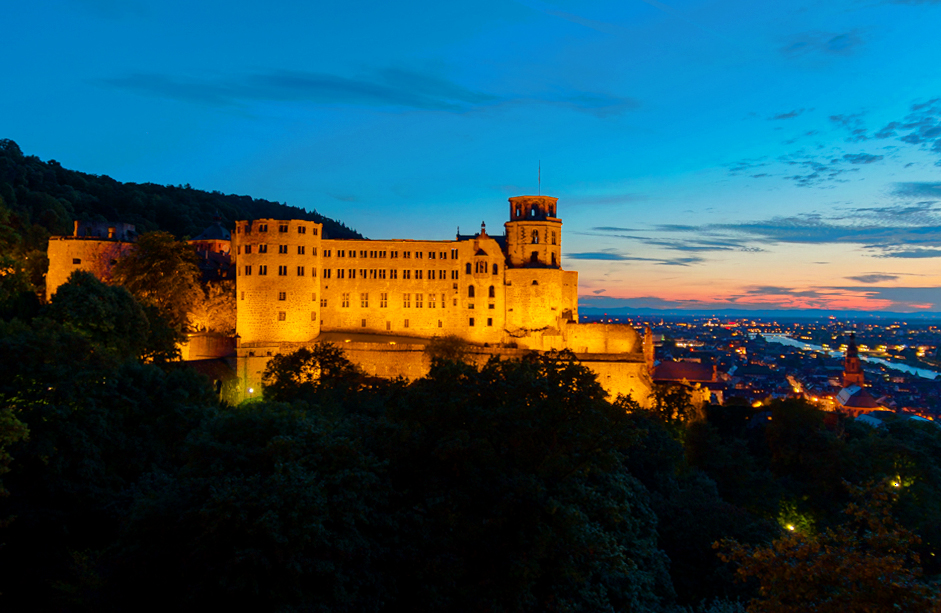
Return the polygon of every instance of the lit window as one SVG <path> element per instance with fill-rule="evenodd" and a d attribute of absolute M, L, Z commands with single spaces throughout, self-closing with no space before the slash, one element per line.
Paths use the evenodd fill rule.
<path fill-rule="evenodd" d="M 411 294 L 409 293 L 404 293 L 403 296 L 403 308 L 410 308 L 411 304 Z"/>
<path fill-rule="evenodd" d="M 423 294 L 419 293 L 415 293 L 415 307 L 418 308 L 422 308 L 423 304 Z"/>
<path fill-rule="evenodd" d="M 368 308 L 368 293 L 361 293 L 360 295 L 361 307 L 362 308 Z"/>
<path fill-rule="evenodd" d="M 342 293 L 341 298 L 341 307 L 344 308 L 348 308 L 349 306 L 349 298 L 350 294 L 348 293 Z"/>
<path fill-rule="evenodd" d="M 429 294 L 428 299 L 428 308 L 435 308 L 436 306 L 436 295 L 434 294 Z"/>

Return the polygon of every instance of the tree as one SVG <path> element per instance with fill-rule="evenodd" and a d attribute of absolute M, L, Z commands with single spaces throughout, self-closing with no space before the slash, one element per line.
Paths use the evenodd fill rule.
<path fill-rule="evenodd" d="M 124 287 L 145 305 L 153 305 L 163 313 L 174 328 L 182 333 L 188 328 L 190 316 L 195 306 L 202 298 L 196 254 L 188 244 L 165 232 L 153 232 L 140 235 L 135 249 L 119 260 L 113 269 L 113 280 Z"/>
<path fill-rule="evenodd" d="M 891 517 L 891 506 L 896 497 L 892 483 L 886 482 L 866 489 L 849 487 L 854 499 L 845 509 L 845 522 L 816 536 L 788 530 L 769 545 L 756 547 L 745 546 L 731 539 L 715 543 L 723 560 L 740 564 L 737 573 L 741 580 L 757 580 L 760 594 L 751 602 L 747 610 L 752 613 L 795 613 L 809 611 L 824 613 L 876 613 L 900 611 L 940 611 L 941 607 L 938 590 L 922 581 L 918 555 L 912 551 L 920 540 L 914 533 L 900 526 Z"/>
<path fill-rule="evenodd" d="M 207 284 L 204 288 L 204 298 L 196 302 L 192 315 L 192 323 L 195 330 L 231 335 L 235 333 L 236 323 L 236 302 L 235 283 L 231 281 L 221 281 Z"/>
<path fill-rule="evenodd" d="M 458 336 L 454 335 L 446 335 L 441 337 L 436 336 L 429 342 L 425 349 L 425 353 L 430 360 L 446 360 L 462 362 L 467 361 L 469 344 L 465 340 Z"/>
<path fill-rule="evenodd" d="M 343 351 L 333 343 L 319 342 L 311 348 L 303 347 L 290 354 L 277 354 L 268 362 L 262 378 L 264 397 L 274 400 L 290 400 L 301 397 L 308 397 L 324 390 L 352 387 L 361 380 L 361 374 L 358 368 L 346 358 Z"/>
<path fill-rule="evenodd" d="M 143 353 L 149 333 L 149 323 L 142 308 L 125 288 L 118 286 L 109 286 L 97 279 L 91 272 L 75 270 L 53 296 L 46 314 L 66 328 L 84 335 L 92 342 L 110 354 L 119 362 L 139 359 Z"/>

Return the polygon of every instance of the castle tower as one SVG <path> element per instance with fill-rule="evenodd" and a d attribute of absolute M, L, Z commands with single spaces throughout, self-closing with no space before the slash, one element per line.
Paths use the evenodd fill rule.
<path fill-rule="evenodd" d="M 261 219 L 253 222 L 241 221 L 237 223 L 234 244 L 236 262 L 237 318 L 236 329 L 242 345 L 259 342 L 307 342 L 319 335 L 321 326 L 320 307 L 321 302 L 320 282 L 322 225 L 310 221 Z"/>
<path fill-rule="evenodd" d="M 852 333 L 850 338 L 844 360 L 843 387 L 849 387 L 853 385 L 864 386 L 864 375 L 858 353 L 855 337 L 855 333 Z"/>
<path fill-rule="evenodd" d="M 507 245 L 508 266 L 512 268 L 552 268 L 559 269 L 561 265 L 561 220 L 556 215 L 557 198 L 545 196 L 520 196 L 510 198 L 510 221 L 505 222 Z"/>

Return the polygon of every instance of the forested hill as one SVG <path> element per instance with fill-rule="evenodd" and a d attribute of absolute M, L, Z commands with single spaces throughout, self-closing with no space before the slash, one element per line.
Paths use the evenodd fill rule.
<path fill-rule="evenodd" d="M 217 214 L 229 227 L 236 220 L 265 218 L 310 220 L 324 224 L 324 235 L 331 238 L 362 238 L 360 234 L 342 223 L 295 206 L 249 197 L 202 191 L 185 186 L 165 186 L 148 183 L 122 183 L 104 175 L 99 176 L 66 169 L 53 160 L 44 162 L 35 156 L 24 155 L 16 143 L 7 139 L 0 140 L 0 223 L 20 236 L 22 243 L 30 243 L 28 249 L 45 249 L 40 243 L 49 235 L 71 234 L 75 219 L 132 223 L 139 233 L 157 230 L 167 231 L 179 237 L 196 236 L 212 223 Z"/>

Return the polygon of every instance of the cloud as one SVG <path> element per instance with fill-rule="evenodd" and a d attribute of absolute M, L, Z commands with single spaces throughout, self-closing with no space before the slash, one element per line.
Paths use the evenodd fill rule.
<path fill-rule="evenodd" d="M 607 249 L 599 252 L 588 252 L 570 253 L 564 254 L 564 257 L 579 260 L 618 261 L 630 261 L 649 262 L 656 265 L 675 266 L 688 266 L 706 261 L 698 256 L 692 256 L 676 258 L 654 258 L 631 256 L 619 253 L 612 249 Z"/>
<path fill-rule="evenodd" d="M 863 275 L 845 277 L 848 279 L 857 281 L 857 282 L 870 284 L 896 280 L 900 278 L 898 275 L 874 273 Z"/>
<path fill-rule="evenodd" d="M 278 70 L 212 79 L 193 79 L 155 74 L 137 73 L 97 80 L 97 84 L 140 94 L 214 106 L 237 106 L 256 101 L 297 102 L 330 105 L 345 105 L 400 108 L 439 111 L 460 112 L 495 104 L 545 104 L 562 107 L 604 118 L 639 108 L 641 103 L 633 98 L 588 91 L 561 90 L 534 97 L 504 97 L 470 89 L 441 76 L 393 67 L 375 70 L 354 76 L 347 76 L 325 73 Z"/>
<path fill-rule="evenodd" d="M 828 217 L 817 214 L 805 214 L 739 223 L 707 224 L 696 226 L 669 224 L 654 226 L 653 231 L 662 234 L 653 238 L 646 236 L 629 237 L 638 240 L 678 250 L 684 243 L 707 252 L 709 247 L 736 246 L 745 250 L 779 243 L 788 244 L 856 244 L 870 252 L 872 256 L 883 258 L 926 258 L 941 257 L 941 206 L 927 201 L 913 204 L 881 207 L 843 209 Z M 692 235 L 688 240 L 666 236 L 670 234 Z"/>
<path fill-rule="evenodd" d="M 460 110 L 498 100 L 495 96 L 473 91 L 443 78 L 390 67 L 362 77 L 347 77 L 322 73 L 287 71 L 274 71 L 212 81 L 197 81 L 150 74 L 137 74 L 101 80 L 104 84 L 117 88 L 190 102 L 197 102 L 215 105 L 231 105 L 258 100 L 401 107 L 432 110 Z"/>
<path fill-rule="evenodd" d="M 795 109 L 788 112 L 778 114 L 768 117 L 768 120 L 782 120 L 791 119 L 796 117 L 802 114 L 806 111 L 811 109 L 799 108 L 801 109 Z"/>
<path fill-rule="evenodd" d="M 794 35 L 779 51 L 787 57 L 797 57 L 812 54 L 837 55 L 850 55 L 856 52 L 864 43 L 863 39 L 855 29 L 849 32 L 839 33 L 812 31 Z"/>
<path fill-rule="evenodd" d="M 936 154 L 941 154 L 941 98 L 935 98 L 925 102 L 913 103 L 910 107 L 909 113 L 902 120 L 892 121 L 875 133 L 874 137 L 883 139 L 895 137 L 902 142 L 913 145 L 917 145 L 921 148 Z M 936 164 L 941 166 L 941 159 Z"/>
<path fill-rule="evenodd" d="M 881 254 L 874 257 L 887 258 L 912 259 L 934 258 L 941 257 L 941 249 L 912 249 L 908 250 L 888 250 Z"/>
<path fill-rule="evenodd" d="M 916 198 L 941 199 L 941 182 L 900 182 L 895 184 L 892 195 L 904 198 Z"/>
<path fill-rule="evenodd" d="M 749 245 L 747 240 L 728 238 L 689 238 L 675 239 L 653 238 L 642 235 L 643 230 L 634 230 L 626 228 L 601 226 L 590 229 L 596 233 L 588 232 L 581 232 L 577 234 L 592 236 L 603 236 L 607 238 L 615 238 L 640 242 L 646 245 L 682 252 L 708 252 L 731 251 L 759 252 L 763 249 Z M 684 232 L 692 228 L 692 226 L 679 226 L 680 231 Z M 622 232 L 634 232 L 634 234 L 626 234 Z M 657 226 L 660 230 L 666 226 Z"/>
<path fill-rule="evenodd" d="M 852 164 L 870 164 L 882 160 L 884 156 L 880 155 L 875 155 L 863 153 L 859 153 L 855 154 L 844 154 L 842 158 Z"/>

